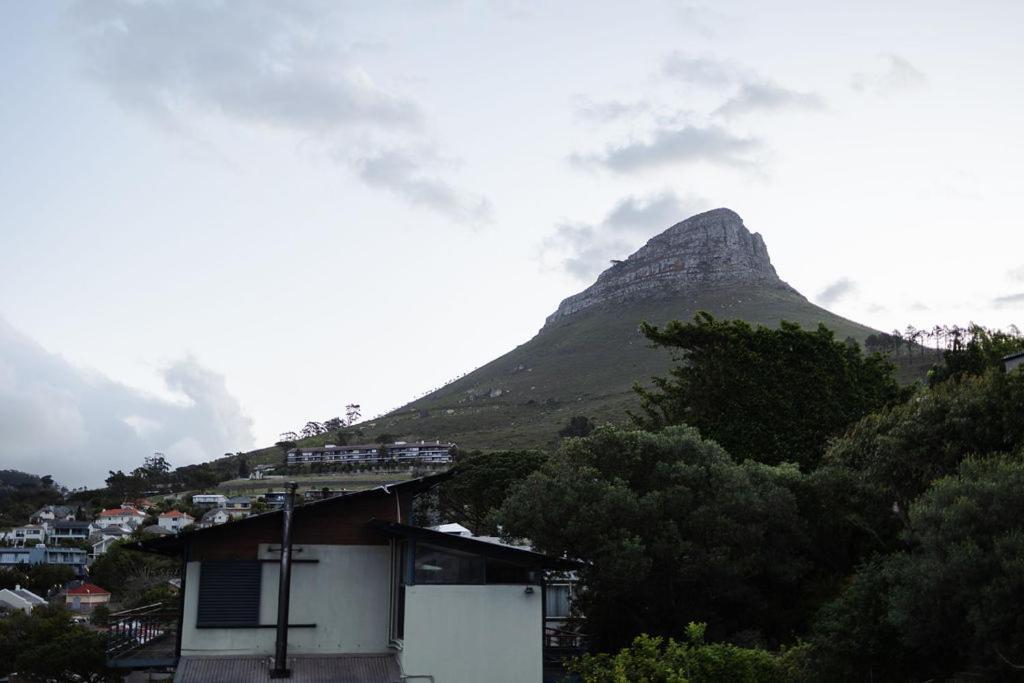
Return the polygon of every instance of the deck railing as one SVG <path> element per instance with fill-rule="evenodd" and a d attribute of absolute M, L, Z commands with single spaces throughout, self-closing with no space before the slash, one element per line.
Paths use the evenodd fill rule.
<path fill-rule="evenodd" d="M 106 655 L 108 666 L 130 668 L 143 668 L 172 665 L 176 659 L 177 637 L 180 615 L 178 607 L 159 603 L 110 614 L 108 625 Z"/>

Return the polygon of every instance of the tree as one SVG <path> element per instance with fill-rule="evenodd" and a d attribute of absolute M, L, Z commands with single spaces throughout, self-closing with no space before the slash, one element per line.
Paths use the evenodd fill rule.
<path fill-rule="evenodd" d="M 1001 369 L 1005 356 L 1024 350 L 1024 339 L 1017 330 L 993 330 L 977 325 L 972 324 L 966 331 L 957 329 L 957 341 L 954 347 L 943 352 L 943 363 L 933 368 L 929 373 L 929 384 L 933 386 L 944 381 L 960 379 L 967 376 L 980 375 L 991 369 Z"/>
<path fill-rule="evenodd" d="M 584 437 L 592 433 L 595 427 L 589 418 L 585 416 L 573 416 L 563 428 L 558 433 L 559 438 L 578 437 Z"/>
<path fill-rule="evenodd" d="M 437 507 L 442 520 L 462 522 L 479 535 L 497 532 L 494 515 L 504 502 L 512 486 L 540 468 L 548 456 L 543 452 L 531 450 L 508 450 L 485 453 L 474 453 L 461 458 L 455 473 L 438 488 Z"/>
<path fill-rule="evenodd" d="M 904 514 L 913 500 L 927 489 L 934 479 L 954 474 L 960 462 L 969 454 L 981 455 L 1013 451 L 1024 444 L 1024 372 L 1005 374 L 999 368 L 990 370 L 981 377 L 966 375 L 956 382 L 946 382 L 920 390 L 907 402 L 864 417 L 843 436 L 832 443 L 825 457 L 825 461 L 845 467 L 887 492 L 889 504 L 895 501 Z"/>
<path fill-rule="evenodd" d="M 988 680 L 1016 680 L 1024 663 L 1024 631 L 1021 627 L 1019 604 L 1024 597 L 1024 470 L 1024 450 L 1013 456 L 972 457 L 962 462 L 954 474 L 936 481 L 909 509 L 910 524 L 903 537 L 907 548 L 863 566 L 842 596 L 822 611 L 812 639 L 823 680 L 864 680 L 872 670 L 879 680 L 906 679 L 908 669 L 921 678 L 943 679 L 970 668 Z M 848 674 L 841 678 L 826 674 L 838 671 Z"/>
<path fill-rule="evenodd" d="M 750 458 L 764 463 L 796 462 L 807 470 L 817 465 L 829 439 L 838 435 L 867 413 L 900 400 L 905 396 L 894 379 L 893 366 L 879 355 L 864 357 L 859 348 L 835 341 L 833 333 L 822 325 L 810 332 L 793 323 L 782 322 L 779 328 L 753 327 L 742 321 L 717 321 L 709 313 L 699 313 L 691 324 L 672 321 L 662 329 L 643 323 L 642 331 L 655 345 L 671 349 L 677 363 L 666 377 L 653 377 L 653 389 L 637 387 L 644 415 L 633 417 L 641 427 L 656 430 L 668 425 L 689 424 L 716 441 L 738 459 Z"/>
<path fill-rule="evenodd" d="M 107 552 L 97 558 L 90 568 L 90 580 L 113 594 L 114 598 L 123 603 L 130 604 L 152 588 L 165 586 L 168 580 L 178 575 L 180 571 L 180 565 L 174 559 L 128 549 L 125 541 L 117 541 L 111 545 Z"/>
<path fill-rule="evenodd" d="M 122 674 L 107 669 L 105 665 L 104 640 L 102 635 L 71 623 L 70 613 L 62 607 L 38 606 L 28 614 L 17 611 L 0 621 L 0 675 L 17 672 L 19 680 L 66 682 L 121 681 Z"/>
<path fill-rule="evenodd" d="M 346 426 L 351 426 L 359 421 L 361 414 L 361 408 L 359 404 L 349 404 L 345 406 Z"/>
<path fill-rule="evenodd" d="M 250 468 L 246 458 L 239 458 L 238 465 L 238 469 L 237 473 L 239 478 L 248 478 L 250 474 Z"/>
<path fill-rule="evenodd" d="M 513 487 L 499 514 L 506 536 L 531 539 L 537 548 L 552 555 L 579 558 L 590 563 L 579 572 L 582 588 L 578 602 L 599 649 L 623 646 L 639 634 L 678 635 L 689 621 L 709 622 L 716 638 L 729 637 L 781 639 L 806 616 L 796 606 L 800 583 L 810 568 L 806 558 L 807 532 L 789 485 L 803 477 L 793 465 L 770 466 L 750 461 L 736 464 L 718 444 L 704 439 L 691 427 L 670 427 L 658 433 L 621 430 L 608 426 L 598 428 L 590 437 L 566 440 L 541 468 Z"/>
<path fill-rule="evenodd" d="M 378 436 L 374 439 L 374 443 L 381 445 L 392 443 L 396 440 L 396 436 L 392 434 L 384 432 L 377 435 Z M 385 452 L 384 456 L 388 455 Z"/>
<path fill-rule="evenodd" d="M 136 476 L 134 472 L 130 475 L 126 475 L 122 470 L 116 471 L 109 471 L 109 477 L 105 481 L 107 487 L 113 495 L 119 502 L 127 499 L 136 498 L 142 495 L 145 490 L 146 483 L 143 478 Z"/>
<path fill-rule="evenodd" d="M 308 421 L 300 431 L 303 438 L 310 438 L 324 433 L 325 429 L 321 423 L 314 421 Z"/>

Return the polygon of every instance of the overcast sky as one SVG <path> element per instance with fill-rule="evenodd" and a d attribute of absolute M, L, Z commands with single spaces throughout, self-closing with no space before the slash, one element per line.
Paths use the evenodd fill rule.
<path fill-rule="evenodd" d="M 177 466 L 275 441 L 280 432 L 343 413 L 346 403 L 361 403 L 366 416 L 386 411 L 528 340 L 562 298 L 588 285 L 611 258 L 624 258 L 652 236 L 695 212 L 727 205 L 764 237 L 779 275 L 814 301 L 875 328 L 973 321 L 997 327 L 1024 322 L 1024 233 L 1021 224 L 1024 3 L 1014 1 L 794 2 L 339 2 L 90 0 L 86 2 L 5 2 L 0 11 L 0 466 L 52 474 L 67 484 L 100 483 L 110 468 L 131 468 L 156 449 Z"/>

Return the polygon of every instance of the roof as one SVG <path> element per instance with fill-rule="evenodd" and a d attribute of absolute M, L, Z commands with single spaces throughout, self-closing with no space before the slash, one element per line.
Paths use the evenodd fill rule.
<path fill-rule="evenodd" d="M 150 525 L 142 528 L 142 533 L 147 533 L 153 535 L 160 536 L 173 535 L 175 532 L 169 529 L 162 527 L 158 525 Z"/>
<path fill-rule="evenodd" d="M 0 592 L 1 593 L 5 592 L 10 593 L 30 604 L 34 606 L 46 604 L 46 600 L 32 592 L 17 585 L 14 589 L 5 589 Z"/>
<path fill-rule="evenodd" d="M 109 591 L 102 588 L 91 583 L 84 583 L 79 586 L 67 590 L 67 595 L 110 595 Z"/>
<path fill-rule="evenodd" d="M 400 683 L 402 677 L 400 667 L 392 654 L 347 654 L 330 656 L 318 655 L 290 655 L 288 659 L 291 672 L 289 680 L 295 683 Z M 212 680 L 221 683 L 259 683 L 270 680 L 270 658 L 266 656 L 214 657 L 182 657 L 178 663 L 175 678 L 175 683 L 205 683 Z"/>
<path fill-rule="evenodd" d="M 100 512 L 99 517 L 125 516 L 123 515 L 145 516 L 145 513 L 134 508 L 116 508 L 112 509 L 107 509 Z"/>
<path fill-rule="evenodd" d="M 251 498 L 247 496 L 236 496 L 227 499 L 227 503 L 251 503 Z"/>
<path fill-rule="evenodd" d="M 128 535 L 130 532 L 125 531 L 123 528 L 115 525 L 109 525 L 102 528 L 99 533 L 109 536 L 119 536 Z"/>
<path fill-rule="evenodd" d="M 419 493 L 430 489 L 454 474 L 454 468 L 445 472 L 356 492 L 345 495 L 321 499 L 295 505 L 298 520 L 304 510 L 329 508 L 335 506 L 344 506 L 354 501 L 381 495 L 389 495 L 410 490 L 414 493 Z M 192 525 L 172 537 L 146 540 L 130 545 L 133 549 L 149 552 L 172 555 L 180 554 L 188 542 L 197 537 L 219 533 L 223 529 L 221 525 L 197 529 Z M 277 509 L 264 513 L 251 515 L 243 519 L 235 520 L 231 525 L 231 534 L 243 532 L 251 525 L 272 516 L 283 516 L 283 509 Z M 207 514 L 202 519 L 206 520 Z"/>
<path fill-rule="evenodd" d="M 331 451 L 362 450 L 377 450 L 383 446 L 388 449 L 396 449 L 430 447 L 438 447 L 451 448 L 455 447 L 455 443 L 434 441 L 436 442 L 399 442 L 384 444 L 363 444 L 341 445 L 314 447 L 298 447 L 287 450 L 287 453 L 321 453 Z"/>
<path fill-rule="evenodd" d="M 175 510 L 170 510 L 161 514 L 158 516 L 162 518 L 167 517 L 186 517 L 192 519 L 191 515 L 186 513 Z"/>
<path fill-rule="evenodd" d="M 1023 357 L 1024 357 L 1024 350 L 1003 357 L 1003 361 L 1008 361 Z"/>
<path fill-rule="evenodd" d="M 62 520 L 60 521 L 54 521 L 52 526 L 55 528 L 72 528 L 83 529 L 91 527 L 91 522 L 70 520 Z"/>
<path fill-rule="evenodd" d="M 388 521 L 375 520 L 370 522 L 370 526 L 389 536 L 415 539 L 431 545 L 470 553 L 514 564 L 542 569 L 572 570 L 586 566 L 582 562 L 554 557 L 521 548 L 450 533 Z"/>

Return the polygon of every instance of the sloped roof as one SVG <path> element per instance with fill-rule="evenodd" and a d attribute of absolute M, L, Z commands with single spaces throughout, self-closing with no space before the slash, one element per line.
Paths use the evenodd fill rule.
<path fill-rule="evenodd" d="M 344 655 L 297 655 L 287 658 L 291 674 L 289 680 L 295 683 L 400 683 L 402 679 L 400 667 L 392 654 L 348 654 Z M 211 656 L 207 657 L 182 657 L 177 666 L 175 683 L 206 683 L 213 680 L 222 683 L 261 683 L 270 681 L 270 658 L 263 656 Z"/>
<path fill-rule="evenodd" d="M 145 516 L 145 513 L 134 508 L 115 508 L 113 509 L 107 509 L 102 511 L 99 515 L 101 517 L 108 517 L 129 515 L 140 516 Z"/>
<path fill-rule="evenodd" d="M 158 516 L 162 518 L 167 517 L 183 517 L 193 519 L 192 516 L 186 513 L 175 510 L 170 510 L 161 514 Z"/>
<path fill-rule="evenodd" d="M 79 586 L 67 590 L 67 595 L 109 595 L 110 592 L 92 583 L 84 583 Z"/>

